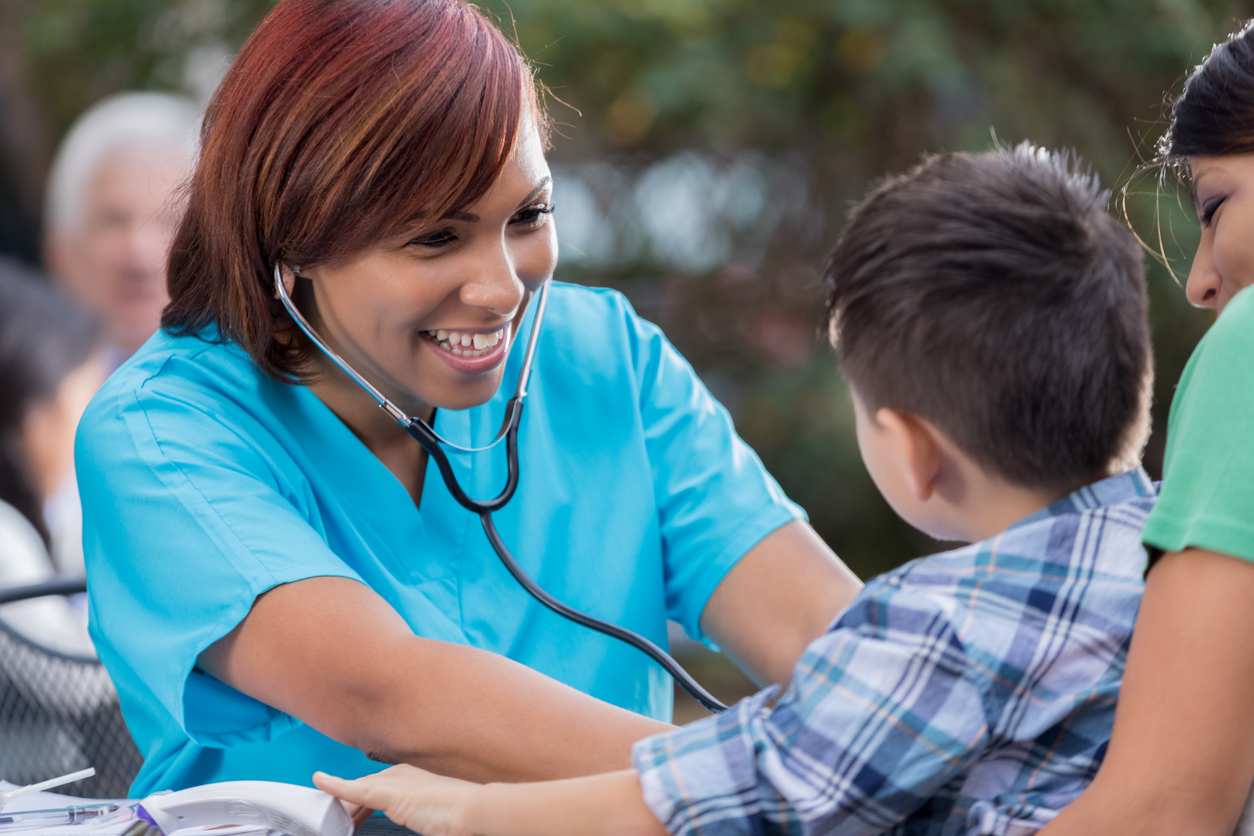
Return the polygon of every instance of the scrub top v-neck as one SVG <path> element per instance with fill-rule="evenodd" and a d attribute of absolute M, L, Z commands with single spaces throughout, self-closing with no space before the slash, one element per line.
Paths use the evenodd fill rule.
<path fill-rule="evenodd" d="M 201 336 L 158 333 L 105 384 L 80 423 L 76 462 L 84 511 L 84 543 L 90 590 L 92 636 L 119 692 L 126 720 L 146 761 L 131 794 L 224 780 L 261 779 L 307 784 L 315 768 L 350 777 L 378 769 L 367 757 L 196 669 L 196 658 L 245 618 L 257 596 L 278 584 L 336 575 L 365 583 L 396 609 L 417 635 L 498 652 L 593 696 L 659 719 L 670 719 L 672 684 L 660 667 L 633 648 L 564 620 L 533 601 L 500 564 L 475 517 L 455 502 L 434 467 L 427 468 L 419 507 L 398 480 L 308 388 L 269 379 L 237 345 Z M 553 287 L 519 434 L 521 473 L 517 495 L 494 517 L 502 537 L 526 572 L 554 596 L 594 616 L 628 627 L 665 646 L 668 617 L 699 639 L 701 610 L 728 570 L 765 535 L 801 515 L 736 434 L 730 418 L 657 328 L 642 320 L 616 292 L 558 284 Z M 480 408 L 437 411 L 436 429 L 454 443 L 475 446 L 490 443 L 499 427 L 531 325 L 528 317 L 507 363 L 502 390 Z M 461 484 L 474 496 L 495 496 L 507 475 L 503 449 L 450 456 Z"/>

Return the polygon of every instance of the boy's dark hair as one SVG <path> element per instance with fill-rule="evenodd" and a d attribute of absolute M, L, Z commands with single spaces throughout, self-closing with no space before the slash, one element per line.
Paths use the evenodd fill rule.
<path fill-rule="evenodd" d="M 1144 442 L 1151 358 L 1142 252 L 1131 234 L 1104 211 L 1109 196 L 1071 154 L 1054 153 L 1024 143 L 1017 148 L 930 157 L 910 172 L 885 180 L 855 209 L 830 258 L 827 269 L 829 329 L 847 379 L 872 414 L 881 406 L 913 414 L 934 425 L 984 468 L 1019 486 L 1045 490 L 1062 489 L 1108 475 L 1112 465 L 1138 453 Z"/>

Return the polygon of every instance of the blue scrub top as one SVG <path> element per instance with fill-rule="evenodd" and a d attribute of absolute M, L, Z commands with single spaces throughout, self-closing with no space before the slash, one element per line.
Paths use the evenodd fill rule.
<path fill-rule="evenodd" d="M 662 720 L 670 720 L 672 685 L 661 668 L 635 649 L 562 619 L 532 600 L 497 560 L 476 517 L 455 503 L 433 465 L 427 468 L 420 510 L 394 476 L 307 387 L 277 382 L 259 371 L 239 346 L 159 333 L 105 383 L 80 422 L 75 458 L 83 506 L 92 636 L 121 696 L 122 710 L 145 761 L 131 795 L 222 780 L 265 779 L 308 785 L 316 768 L 351 778 L 378 770 L 363 754 L 193 668 L 200 653 L 243 620 L 257 596 L 276 585 L 319 575 L 361 580 L 389 602 L 418 635 L 495 651 L 600 699 Z M 700 615 L 712 591 L 738 559 L 771 531 L 801 515 L 735 432 L 730 418 L 656 327 L 639 319 L 619 293 L 557 283 L 552 290 L 520 431 L 521 482 L 516 496 L 495 518 L 502 537 L 524 569 L 551 594 L 585 612 L 627 627 L 665 647 L 667 617 L 700 639 Z M 492 440 L 513 391 L 531 321 L 530 312 L 507 364 L 502 389 L 485 405 L 465 411 L 438 410 L 435 428 L 454 443 L 479 446 Z M 495 496 L 506 477 L 504 447 L 486 453 L 451 456 L 461 484 L 477 497 Z"/>

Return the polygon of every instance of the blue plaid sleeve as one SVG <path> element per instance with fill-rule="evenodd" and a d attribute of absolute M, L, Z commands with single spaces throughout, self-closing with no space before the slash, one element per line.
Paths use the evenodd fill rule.
<path fill-rule="evenodd" d="M 790 687 L 772 707 L 773 688 L 746 699 L 725 713 L 637 742 L 632 755 L 649 806 L 671 834 L 878 834 L 906 817 L 979 755 L 989 737 L 981 691 L 940 599 L 873 581 L 831 629 L 808 647 L 795 667 Z"/>

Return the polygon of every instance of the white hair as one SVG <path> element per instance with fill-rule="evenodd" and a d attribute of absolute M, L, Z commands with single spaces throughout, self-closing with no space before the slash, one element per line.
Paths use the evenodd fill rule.
<path fill-rule="evenodd" d="M 98 102 L 80 116 L 61 143 L 48 178 L 44 217 L 46 231 L 71 229 L 79 222 L 87 187 L 100 166 L 109 156 L 120 151 L 147 151 L 156 146 L 174 152 L 175 156 L 185 158 L 190 166 L 196 157 L 201 110 L 188 99 L 163 93 L 129 92 L 115 95 Z"/>

